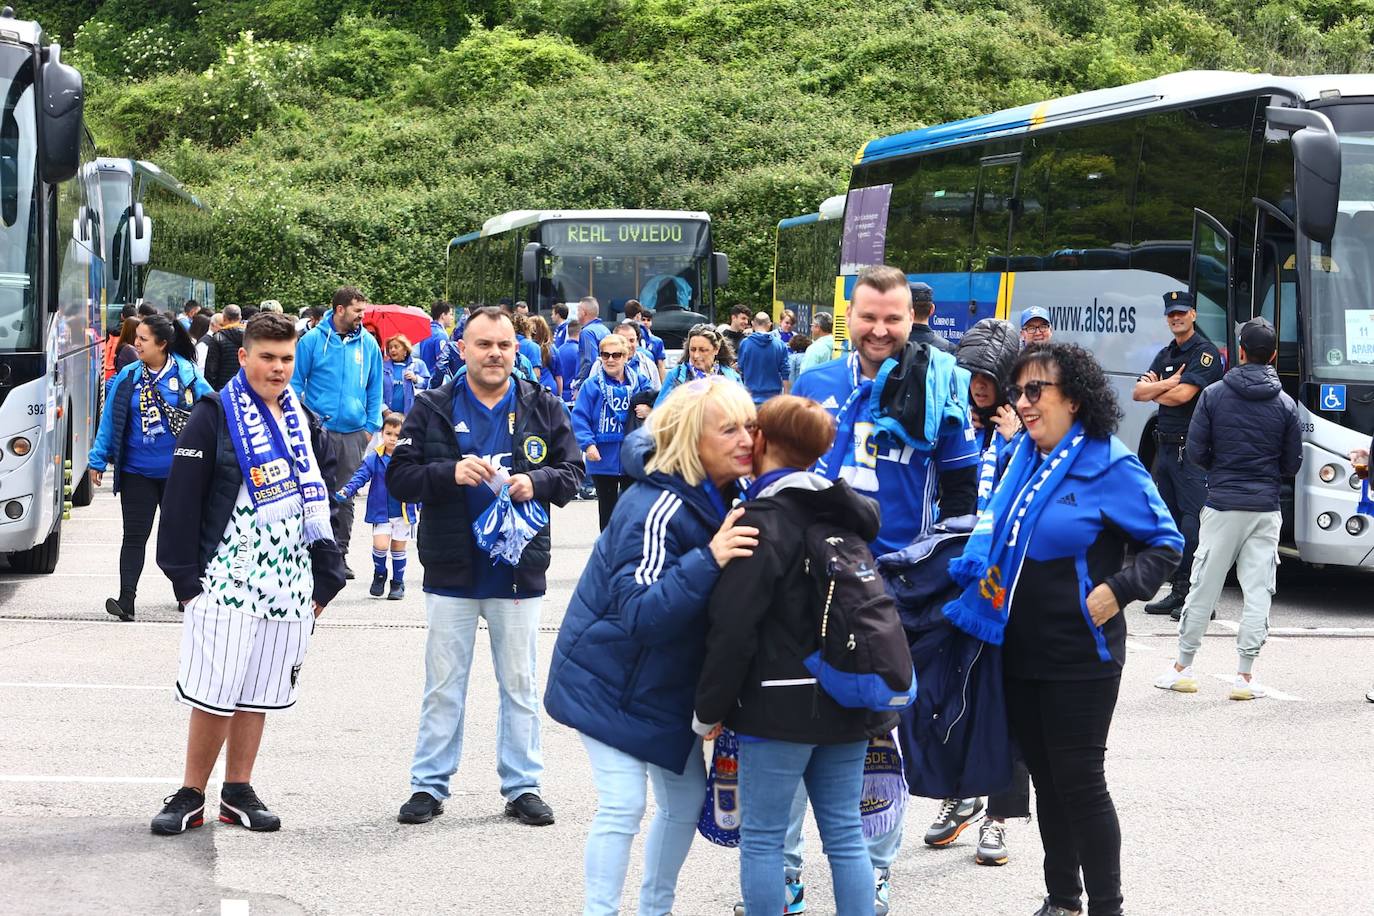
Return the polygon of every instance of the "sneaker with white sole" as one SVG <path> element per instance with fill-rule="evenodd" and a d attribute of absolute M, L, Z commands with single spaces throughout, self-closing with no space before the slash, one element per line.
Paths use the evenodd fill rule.
<path fill-rule="evenodd" d="M 1251 700 L 1267 697 L 1267 692 L 1256 679 L 1246 680 L 1242 675 L 1237 675 L 1233 682 L 1230 694 L 1230 700 Z"/>
<path fill-rule="evenodd" d="M 1005 841 L 1005 826 L 1003 822 L 985 818 L 979 828 L 979 838 L 975 854 L 975 863 L 979 865 L 1000 866 L 1007 863 L 1009 856 Z"/>
<path fill-rule="evenodd" d="M 784 916 L 795 916 L 806 912 L 806 906 L 804 892 L 804 883 L 801 876 L 800 870 L 787 867 L 785 871 L 785 879 Z M 733 910 L 734 916 L 746 916 L 745 904 L 741 901 L 735 904 Z"/>
<path fill-rule="evenodd" d="M 886 868 L 875 868 L 875 891 L 874 910 L 875 916 L 890 916 L 890 870 Z"/>
<path fill-rule="evenodd" d="M 924 837 L 925 844 L 939 848 L 953 843 L 963 831 L 984 808 L 982 798 L 973 797 L 961 799 L 943 799 L 935 820 L 928 829 Z"/>
<path fill-rule="evenodd" d="M 1158 677 L 1154 682 L 1154 687 L 1182 693 L 1198 693 L 1198 685 L 1191 666 L 1185 667 L 1183 671 L 1179 671 L 1171 664 L 1166 673 Z"/>

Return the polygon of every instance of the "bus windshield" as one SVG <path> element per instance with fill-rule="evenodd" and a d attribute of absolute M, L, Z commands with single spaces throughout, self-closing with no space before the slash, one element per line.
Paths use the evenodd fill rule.
<path fill-rule="evenodd" d="M 1326 109 L 1340 137 L 1342 164 L 1339 212 L 1331 245 L 1309 244 L 1311 287 L 1309 350 L 1313 376 L 1323 379 L 1337 379 L 1368 383 L 1374 381 L 1374 105 L 1341 105 Z"/>
<path fill-rule="evenodd" d="M 542 284 L 554 301 L 573 302 L 590 295 L 617 311 L 628 299 L 637 299 L 648 308 L 678 307 L 694 310 L 701 304 L 709 275 L 710 240 L 708 223 L 692 220 L 668 219 L 594 219 L 545 222 L 541 228 L 541 241 L 551 254 Z"/>
<path fill-rule="evenodd" d="M 127 264 L 127 253 L 125 249 L 131 199 L 132 179 L 129 174 L 117 171 L 101 171 L 100 176 L 103 213 L 102 225 L 106 236 L 108 291 L 107 300 L 113 314 L 117 314 L 120 307 L 130 301 L 131 265 Z"/>
<path fill-rule="evenodd" d="M 0 46 L 0 96 L 3 100 L 3 109 L 0 113 L 0 351 L 33 351 L 40 348 L 40 316 L 37 309 L 33 279 L 36 271 L 38 215 L 36 153 L 36 111 L 31 54 L 20 47 Z"/>

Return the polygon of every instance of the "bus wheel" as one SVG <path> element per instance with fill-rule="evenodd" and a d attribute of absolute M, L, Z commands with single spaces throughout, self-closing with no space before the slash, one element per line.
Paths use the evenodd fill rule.
<path fill-rule="evenodd" d="M 8 557 L 12 571 L 20 573 L 39 574 L 50 574 L 55 571 L 60 551 L 61 526 L 59 521 L 58 526 L 44 542 L 30 549 L 11 553 Z"/>

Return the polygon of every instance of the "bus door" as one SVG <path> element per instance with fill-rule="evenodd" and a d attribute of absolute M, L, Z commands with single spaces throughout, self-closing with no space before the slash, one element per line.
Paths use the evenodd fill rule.
<path fill-rule="evenodd" d="M 1227 369 L 1235 364 L 1235 313 L 1232 277 L 1233 236 L 1215 217 L 1200 209 L 1194 209 L 1194 217 L 1189 289 L 1193 296 L 1197 312 L 1197 327 L 1221 350 Z"/>
<path fill-rule="evenodd" d="M 1016 204 L 1016 188 L 1021 153 L 1016 152 L 985 157 L 981 160 L 974 218 L 974 236 L 969 269 L 969 308 L 966 316 L 960 316 L 959 328 L 964 331 L 982 318 L 1007 317 L 1011 295 L 1012 276 L 1009 272 L 1010 241 Z"/>
<path fill-rule="evenodd" d="M 1253 292 L 1252 316 L 1267 318 L 1275 327 L 1279 343 L 1276 361 L 1276 369 L 1285 392 L 1296 400 L 1300 397 L 1301 360 L 1297 303 L 1297 272 L 1294 225 L 1288 216 L 1268 202 L 1256 198 L 1255 225 L 1256 250 L 1254 256 L 1252 288 Z"/>

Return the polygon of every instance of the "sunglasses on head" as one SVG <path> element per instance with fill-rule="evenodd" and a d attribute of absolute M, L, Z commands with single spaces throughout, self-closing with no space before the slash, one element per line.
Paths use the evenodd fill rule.
<path fill-rule="evenodd" d="M 1007 386 L 1005 393 L 1009 404 L 1016 405 L 1023 393 L 1030 404 L 1037 403 L 1046 387 L 1059 386 L 1056 382 L 1041 380 L 1030 380 L 1024 386 L 1012 385 Z"/>

